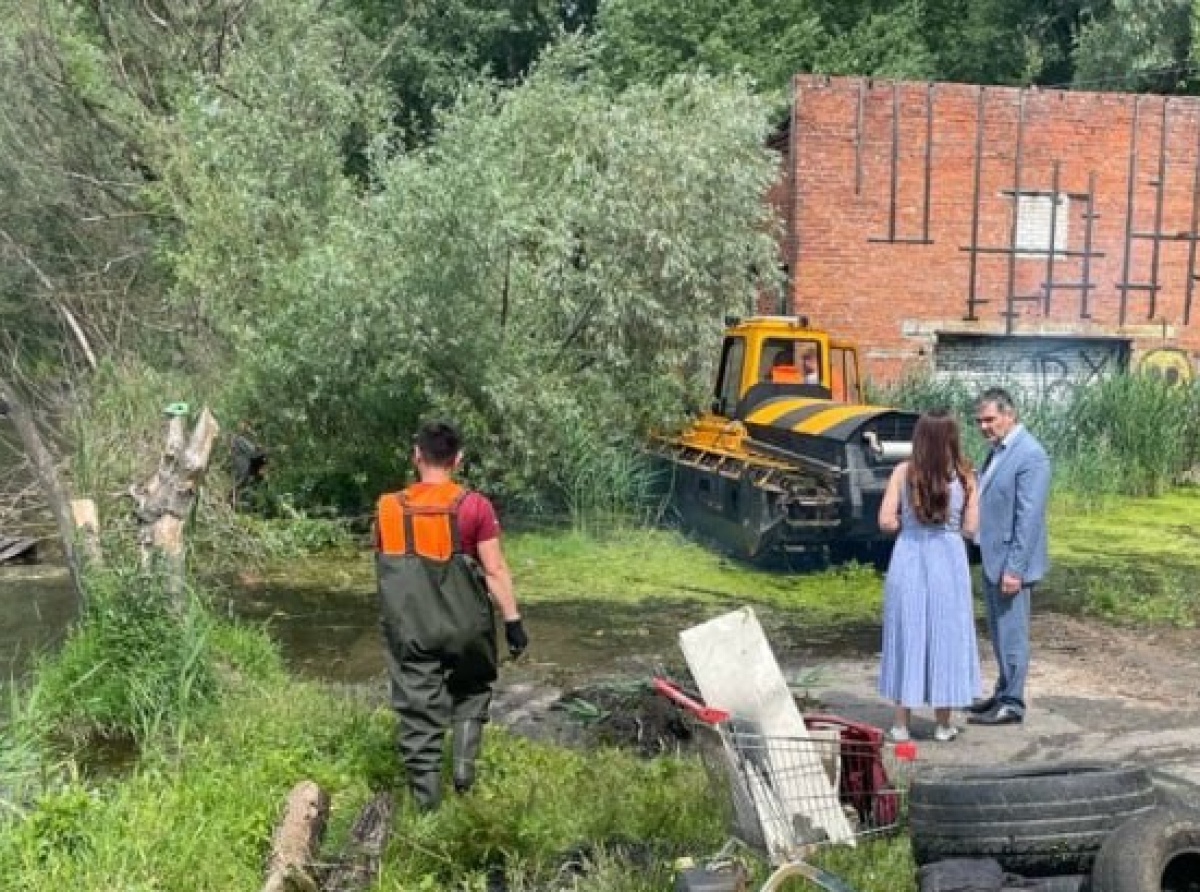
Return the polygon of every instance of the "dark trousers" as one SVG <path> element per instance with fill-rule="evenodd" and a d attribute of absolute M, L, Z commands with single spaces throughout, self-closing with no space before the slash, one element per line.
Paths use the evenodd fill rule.
<path fill-rule="evenodd" d="M 389 673 L 391 702 L 399 718 L 398 749 L 409 776 L 440 772 L 446 731 L 455 722 L 469 720 L 487 721 L 492 694 L 492 680 L 481 678 L 481 673 L 463 665 L 458 658 L 422 652 L 411 644 L 397 644 L 387 639 L 386 655 Z"/>

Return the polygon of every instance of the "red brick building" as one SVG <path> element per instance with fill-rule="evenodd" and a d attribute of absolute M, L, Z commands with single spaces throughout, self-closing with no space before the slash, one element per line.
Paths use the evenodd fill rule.
<path fill-rule="evenodd" d="M 791 276 L 788 306 L 774 309 L 807 315 L 816 326 L 859 339 L 868 375 L 885 380 L 916 364 L 930 364 L 935 371 L 989 381 L 1018 379 L 1045 392 L 1146 361 L 1189 375 L 1200 352 L 1200 235 L 1200 99 L 799 75 L 794 82 L 792 118 L 782 147 L 785 173 L 774 195 L 787 228 L 782 251 Z"/>

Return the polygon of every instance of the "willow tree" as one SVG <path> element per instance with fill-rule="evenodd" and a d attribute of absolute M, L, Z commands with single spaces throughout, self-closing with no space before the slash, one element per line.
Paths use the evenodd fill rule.
<path fill-rule="evenodd" d="M 364 500 L 398 477 L 416 419 L 433 412 L 451 415 L 466 427 L 473 449 L 472 473 L 509 497 L 560 506 L 582 478 L 621 463 L 639 437 L 696 398 L 726 310 L 747 310 L 757 289 L 772 282 L 776 261 L 772 224 L 762 198 L 775 173 L 775 160 L 762 145 L 768 126 L 766 111 L 741 84 L 697 76 L 673 78 L 663 85 L 613 93 L 588 74 L 592 59 L 581 45 L 570 42 L 515 90 L 479 85 L 445 116 L 433 142 L 417 152 L 398 152 L 385 131 L 371 142 L 368 186 L 337 178 L 331 127 L 310 123 L 306 175 L 270 191 L 281 156 L 294 157 L 293 131 L 270 116 L 280 93 L 262 85 L 253 115 L 235 102 L 198 102 L 181 119 L 183 128 L 212 135 L 207 152 L 179 173 L 179 194 L 206 197 L 190 214 L 227 224 L 229 236 L 216 241 L 190 237 L 178 259 L 184 286 L 212 309 L 212 321 L 234 345 L 242 401 L 274 442 L 288 443 L 288 464 L 275 470 L 294 491 Z M 266 227 L 284 207 L 294 210 L 274 228 L 291 234 L 283 239 Z"/>

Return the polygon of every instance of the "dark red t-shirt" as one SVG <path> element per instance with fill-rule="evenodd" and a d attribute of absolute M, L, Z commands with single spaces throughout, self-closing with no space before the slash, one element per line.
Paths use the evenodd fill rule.
<path fill-rule="evenodd" d="M 460 504 L 458 514 L 458 526 L 461 545 L 464 552 L 478 559 L 478 543 L 498 538 L 500 532 L 500 525 L 493 506 L 489 499 L 477 492 L 471 490 Z"/>

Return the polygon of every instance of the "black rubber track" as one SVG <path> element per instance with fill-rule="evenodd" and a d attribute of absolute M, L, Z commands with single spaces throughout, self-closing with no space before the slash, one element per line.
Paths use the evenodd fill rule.
<path fill-rule="evenodd" d="M 947 858 L 971 857 L 996 859 L 1007 871 L 1032 876 L 1088 873 L 1102 841 L 1127 818 L 1152 810 L 1158 802 L 1150 772 L 1139 766 L 1096 761 L 1066 761 L 979 769 L 938 770 L 921 773 L 914 779 L 910 794 L 910 820 L 914 859 L 919 865 Z"/>
<path fill-rule="evenodd" d="M 1200 809 L 1173 807 L 1159 809 L 1131 818 L 1109 835 L 1096 857 L 1093 869 L 1092 892 L 1197 892 L 1200 888 Z"/>

